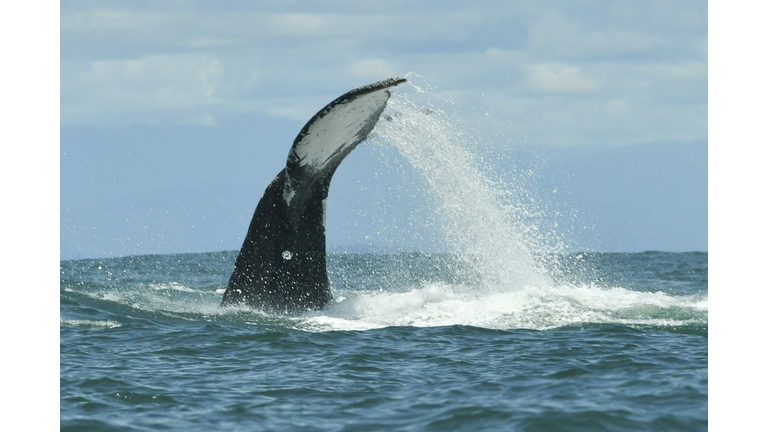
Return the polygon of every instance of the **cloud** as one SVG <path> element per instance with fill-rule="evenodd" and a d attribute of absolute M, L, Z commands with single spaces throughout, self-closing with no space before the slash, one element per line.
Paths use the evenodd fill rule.
<path fill-rule="evenodd" d="M 216 85 L 217 85 L 221 75 L 221 70 L 218 60 L 212 60 L 210 65 L 206 67 L 199 70 L 199 74 L 202 81 L 202 85 L 204 90 L 205 96 L 209 97 L 213 95 L 216 90 Z"/>
<path fill-rule="evenodd" d="M 578 15 L 566 16 L 554 10 L 545 15 L 532 26 L 529 34 L 528 49 L 540 56 L 548 58 L 573 59 L 578 58 L 604 58 L 619 55 L 635 54 L 651 51 L 657 44 L 659 35 L 652 32 L 623 28 L 618 25 L 613 17 L 605 23 L 593 25 Z"/>
<path fill-rule="evenodd" d="M 600 87 L 596 80 L 581 75 L 578 67 L 566 64 L 558 63 L 542 63 L 529 66 L 528 69 L 527 83 L 536 91 L 544 93 L 589 93 L 597 91 Z"/>
<path fill-rule="evenodd" d="M 616 99 L 609 102 L 607 107 L 607 111 L 610 116 L 616 117 L 620 117 L 624 115 L 630 111 L 631 107 L 630 103 L 626 100 L 620 100 Z"/>
<path fill-rule="evenodd" d="M 380 80 L 384 77 L 392 77 L 398 74 L 398 70 L 386 61 L 381 59 L 368 59 L 366 60 L 359 61 L 351 65 L 351 70 L 353 75 L 375 81 Z"/>
<path fill-rule="evenodd" d="M 218 60 L 199 55 L 180 55 L 160 56 L 154 55 L 134 60 L 102 60 L 90 62 L 85 70 L 79 73 L 69 70 L 73 64 L 62 63 L 62 123 L 77 123 L 83 120 L 81 116 L 85 115 L 87 120 L 108 123 L 122 122 L 123 118 L 115 118 L 116 114 L 126 115 L 130 120 L 152 122 L 152 118 L 162 112 L 178 111 L 181 117 L 188 117 L 190 110 L 214 107 L 218 102 L 214 96 L 220 81 L 222 71 Z"/>
<path fill-rule="evenodd" d="M 324 4 L 268 2 L 186 3 L 148 3 L 141 6 L 82 2 L 61 5 L 61 121 L 63 125 L 95 122 L 112 124 L 145 123 L 215 123 L 211 121 L 251 113 L 304 121 L 330 100 L 356 86 L 414 71 L 426 78 L 424 84 L 452 96 L 457 106 L 477 107 L 507 119 L 503 127 L 529 131 L 535 137 L 534 124 L 547 128 L 545 142 L 593 142 L 613 139 L 636 132 L 630 122 L 606 122 L 609 118 L 630 118 L 652 130 L 654 139 L 690 136 L 706 139 L 707 69 L 707 9 L 705 3 L 649 1 L 645 2 L 618 1 L 566 2 L 494 2 L 478 5 L 454 1 L 429 2 L 415 6 L 396 1 L 385 9 L 364 3 L 343 1 Z M 672 127 L 662 115 L 686 120 Z M 624 111 L 618 101 L 631 108 Z"/>

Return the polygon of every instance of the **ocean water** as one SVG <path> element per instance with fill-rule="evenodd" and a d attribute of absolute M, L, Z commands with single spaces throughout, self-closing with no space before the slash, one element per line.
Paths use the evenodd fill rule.
<path fill-rule="evenodd" d="M 218 307 L 238 251 L 60 261 L 60 424 L 62 430 L 160 430 L 334 431 L 511 430 L 535 431 L 708 430 L 708 254 L 652 252 L 622 254 L 574 251 L 548 215 L 552 213 L 527 186 L 525 175 L 510 167 L 503 183 L 493 178 L 473 150 L 478 147 L 463 118 L 443 109 L 445 100 L 436 100 L 413 75 L 408 84 L 398 87 L 368 143 L 402 155 L 427 187 L 429 220 L 413 221 L 431 227 L 440 241 L 440 253 L 328 254 L 328 267 L 334 300 L 326 309 L 295 316 L 269 315 L 256 310 Z"/>
<path fill-rule="evenodd" d="M 61 262 L 60 307 L 60 420 L 62 430 L 462 430 L 707 430 L 708 413 L 707 253 L 576 254 L 559 257 L 561 272 L 553 286 L 516 289 L 480 287 L 478 277 L 463 261 L 448 254 L 329 255 L 329 267 L 335 301 L 328 309 L 295 317 L 271 316 L 253 310 L 218 307 L 237 252 L 142 256 Z"/>

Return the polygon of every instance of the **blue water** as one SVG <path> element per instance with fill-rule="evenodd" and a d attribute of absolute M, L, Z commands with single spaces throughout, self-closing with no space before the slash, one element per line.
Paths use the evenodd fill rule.
<path fill-rule="evenodd" d="M 328 264 L 335 301 L 329 308 L 297 317 L 271 316 L 253 310 L 218 307 L 235 259 L 234 252 L 142 256 L 61 262 L 60 295 L 60 422 L 62 430 L 304 430 L 308 431 L 413 430 L 541 430 L 708 430 L 708 294 L 706 253 L 574 254 L 536 257 L 547 266 L 548 283 L 518 286 L 483 279 L 483 274 L 466 261 L 449 254 L 330 255 Z"/>
<path fill-rule="evenodd" d="M 487 164 L 473 154 L 479 135 L 459 127 L 472 118 L 444 108 L 412 79 L 391 98 L 383 117 L 369 137 L 369 145 L 399 154 L 420 182 L 387 182 L 403 196 L 424 197 L 414 218 L 403 223 L 435 238 L 441 253 L 329 254 L 328 267 L 334 300 L 326 309 L 292 317 L 270 315 L 249 309 L 219 307 L 237 252 L 139 256 L 61 262 L 60 307 L 60 421 L 62 430 L 271 430 L 332 431 L 513 430 L 536 431 L 706 430 L 708 426 L 708 262 L 707 253 L 573 253 L 564 232 L 553 221 L 559 213 L 526 187 L 526 173 L 506 165 L 504 179 L 489 181 Z M 405 231 L 393 229 L 383 238 L 397 249 L 414 239 Z"/>

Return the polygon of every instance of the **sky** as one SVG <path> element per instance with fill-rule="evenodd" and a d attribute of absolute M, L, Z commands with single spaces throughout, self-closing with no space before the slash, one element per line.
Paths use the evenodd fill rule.
<path fill-rule="evenodd" d="M 292 141 L 305 122 L 324 105 L 350 89 L 390 77 L 407 75 L 457 114 L 478 142 L 472 150 L 482 155 L 489 178 L 506 179 L 502 187 L 520 179 L 520 170 L 531 173 L 526 186 L 551 214 L 547 226 L 559 226 L 570 250 L 637 252 L 646 250 L 708 251 L 708 4 L 701 1 L 652 1 L 386 2 L 335 1 L 327 2 L 105 2 L 73 1 L 60 4 L 60 260 L 156 253 L 181 253 L 239 249 L 258 200 L 269 181 L 282 169 Z M 435 217 L 419 207 L 421 199 L 403 181 L 420 182 L 400 157 L 363 145 L 343 163 L 332 184 L 328 214 L 328 250 L 405 249 L 438 249 L 435 234 L 416 228 L 394 233 L 393 221 Z"/>

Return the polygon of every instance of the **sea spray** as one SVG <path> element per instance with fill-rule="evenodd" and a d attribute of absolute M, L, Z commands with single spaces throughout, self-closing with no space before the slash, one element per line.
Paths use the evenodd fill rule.
<path fill-rule="evenodd" d="M 390 101 L 381 121 L 377 125 L 371 140 L 382 145 L 393 145 L 423 175 L 438 202 L 437 219 L 449 250 L 466 262 L 481 275 L 484 288 L 498 290 L 520 289 L 527 286 L 552 286 L 546 269 L 534 258 L 534 250 L 539 249 L 536 233 L 538 227 L 526 223 L 514 207 L 505 207 L 500 203 L 499 194 L 476 163 L 474 155 L 469 151 L 467 137 L 446 112 L 434 107 L 432 103 L 422 101 L 424 93 L 418 86 L 411 83 Z"/>

